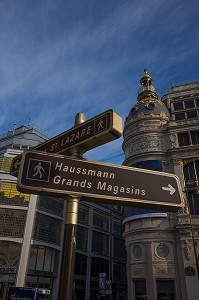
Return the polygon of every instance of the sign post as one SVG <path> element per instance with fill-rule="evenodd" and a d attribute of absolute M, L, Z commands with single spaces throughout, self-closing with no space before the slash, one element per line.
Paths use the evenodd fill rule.
<path fill-rule="evenodd" d="M 64 239 L 62 257 L 62 264 L 59 293 L 58 300 L 72 299 L 73 289 L 73 285 L 74 285 L 73 281 L 74 273 L 75 260 L 76 240 L 76 235 L 78 219 L 78 210 L 80 198 L 76 197 L 69 196 L 67 200 L 67 206 L 65 220 L 65 224 Z M 85 115 L 81 113 L 76 115 L 75 126 L 85 121 Z M 82 154 L 76 148 L 72 154 L 75 157 L 83 158 Z"/>
<path fill-rule="evenodd" d="M 75 124 L 72 128 L 53 138 L 35 147 L 34 149 L 42 151 L 44 155 L 48 153 L 60 153 L 75 158 L 83 159 L 83 154 L 87 151 L 97 147 L 120 137 L 122 133 L 122 118 L 111 109 L 85 122 L 85 115 L 81 113 L 76 114 Z M 65 221 L 64 246 L 63 249 L 62 266 L 60 287 L 59 294 L 59 300 L 72 299 L 73 282 L 76 238 L 76 227 L 78 219 L 78 208 L 80 199 L 80 195 L 72 193 L 67 193 L 67 211 Z M 46 158 L 43 160 L 33 158 L 29 163 L 30 163 L 28 168 L 30 173 L 24 176 L 29 179 L 37 185 L 37 181 L 42 185 L 49 182 L 51 169 L 51 162 Z M 11 175 L 20 177 L 19 170 L 21 175 L 25 169 L 23 156 L 19 155 L 13 159 L 10 172 Z M 62 193 L 66 198 L 66 193 L 62 192 Z M 38 194 L 34 190 L 33 194 Z"/>
<path fill-rule="evenodd" d="M 173 174 L 135 168 L 98 162 L 75 159 L 56 154 L 51 154 L 27 150 L 23 155 L 21 166 L 18 178 L 18 187 L 19 191 L 37 194 L 48 194 L 53 196 L 58 195 L 71 195 L 84 198 L 88 201 L 104 203 L 110 204 L 110 202 L 123 205 L 168 211 L 176 212 L 183 204 L 183 198 L 179 180 L 177 176 Z"/>

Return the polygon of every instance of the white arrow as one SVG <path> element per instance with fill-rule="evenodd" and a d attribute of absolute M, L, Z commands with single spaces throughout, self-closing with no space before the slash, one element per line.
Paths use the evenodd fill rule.
<path fill-rule="evenodd" d="M 174 191 L 176 191 L 174 187 L 173 189 L 173 185 L 172 187 L 169 183 L 168 186 L 169 187 L 162 187 L 162 190 L 169 191 L 171 196 L 172 195 L 176 192 Z"/>
<path fill-rule="evenodd" d="M 17 160 L 14 165 L 14 168 L 17 169 L 18 167 L 19 164 L 20 166 L 20 160 Z"/>

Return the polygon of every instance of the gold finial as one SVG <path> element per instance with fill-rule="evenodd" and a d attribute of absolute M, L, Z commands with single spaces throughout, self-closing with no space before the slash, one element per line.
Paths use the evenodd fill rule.
<path fill-rule="evenodd" d="M 146 69 L 144 69 L 144 74 L 142 78 L 140 79 L 141 87 L 138 91 L 138 101 L 144 101 L 153 100 L 157 100 L 158 98 L 155 87 L 152 84 L 152 77 L 148 74 Z"/>

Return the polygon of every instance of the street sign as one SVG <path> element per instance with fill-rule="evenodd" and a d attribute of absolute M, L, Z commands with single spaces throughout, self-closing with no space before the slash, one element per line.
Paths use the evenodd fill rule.
<path fill-rule="evenodd" d="M 99 273 L 99 291 L 104 291 L 105 293 L 106 285 L 106 273 Z"/>
<path fill-rule="evenodd" d="M 47 299 L 47 296 L 45 296 L 50 294 L 50 290 L 38 288 L 20 287 L 9 287 L 8 290 L 6 300 L 11 300 L 9 299 L 16 300 L 38 300 L 43 299 L 43 300 Z"/>
<path fill-rule="evenodd" d="M 183 198 L 178 177 L 172 174 L 123 166 L 91 161 L 73 159 L 56 154 L 51 154 L 42 152 L 26 150 L 23 155 L 18 178 L 18 190 L 26 193 L 41 194 L 47 194 L 56 196 L 67 195 L 82 196 L 83 201 L 89 201 L 110 203 L 111 201 L 116 203 L 121 202 L 120 205 L 131 205 L 139 207 L 169 211 L 177 211 L 183 204 Z"/>
<path fill-rule="evenodd" d="M 78 146 L 82 148 L 83 152 L 85 152 L 116 139 L 120 137 L 122 133 L 122 118 L 116 113 L 111 109 L 104 112 L 87 121 L 75 126 L 68 130 L 39 145 L 33 149 L 50 153 L 60 153 L 66 155 L 71 155 L 71 149 Z M 18 174 L 22 155 L 18 155 L 13 159 L 10 171 L 11 175 L 17 176 Z"/>
<path fill-rule="evenodd" d="M 34 288 L 15 287 L 10 287 L 9 286 L 7 295 L 6 300 L 8 300 L 13 299 L 11 300 L 18 299 L 22 299 L 35 300 L 36 293 L 36 289 Z"/>

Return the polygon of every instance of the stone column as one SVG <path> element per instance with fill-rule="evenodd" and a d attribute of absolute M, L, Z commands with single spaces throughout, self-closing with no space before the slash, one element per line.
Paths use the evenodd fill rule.
<path fill-rule="evenodd" d="M 28 265 L 29 259 L 29 255 L 31 247 L 31 243 L 32 233 L 34 222 L 37 199 L 38 196 L 34 195 L 31 195 L 30 197 L 28 211 L 27 210 L 26 224 L 25 228 L 23 241 L 21 251 L 20 261 L 19 263 L 17 276 L 16 281 L 16 287 L 22 287 L 25 285 L 27 272 Z"/>

